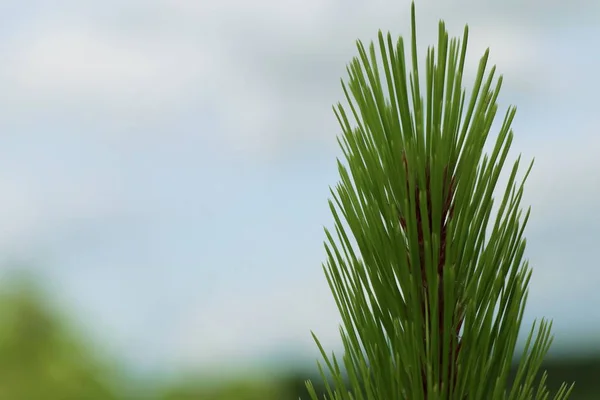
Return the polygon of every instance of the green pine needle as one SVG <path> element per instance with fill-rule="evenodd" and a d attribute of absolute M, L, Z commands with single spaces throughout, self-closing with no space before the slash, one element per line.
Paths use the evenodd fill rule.
<path fill-rule="evenodd" d="M 520 209 L 524 183 L 534 162 L 529 163 L 523 178 L 517 182 L 520 158 L 513 164 L 503 196 L 494 198 L 499 177 L 505 165 L 513 137 L 510 126 L 517 110 L 509 108 L 489 154 L 483 152 L 498 108 L 496 103 L 503 77 L 494 78 L 495 66 L 486 74 L 488 51 L 483 55 L 469 99 L 462 84 L 469 27 L 465 27 L 463 39 L 449 39 L 444 23 L 440 22 L 437 49 L 429 48 L 426 58 L 425 85 L 420 82 L 416 41 L 415 7 L 412 3 L 411 59 L 406 57 L 402 37 L 394 44 L 390 35 L 378 34 L 379 58 L 373 43 L 367 48 L 358 40 L 358 56 L 348 65 L 349 81 L 342 84 L 351 113 L 340 104 L 333 108 L 343 132 L 339 140 L 346 162 L 337 161 L 341 180 L 332 192 L 330 206 L 335 222 L 335 231 L 326 230 L 327 261 L 323 268 L 343 321 L 341 332 L 344 349 L 341 366 L 334 354 L 330 357 L 312 334 L 335 384 L 327 387 L 327 399 L 387 400 L 402 399 L 483 399 L 548 399 L 545 373 L 536 386 L 534 382 L 552 340 L 550 333 L 551 323 L 541 320 L 538 329 L 532 328 L 512 388 L 507 385 L 525 305 L 531 273 L 524 255 L 526 241 L 523 234 L 530 212 Z M 567 399 L 573 387 L 562 386 L 554 400 Z M 310 381 L 306 383 L 312 400 L 318 397 Z M 319 363 L 322 378 L 328 383 L 324 371 Z"/>

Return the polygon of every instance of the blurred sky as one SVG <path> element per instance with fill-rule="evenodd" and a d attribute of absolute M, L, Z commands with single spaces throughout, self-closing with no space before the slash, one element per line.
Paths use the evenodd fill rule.
<path fill-rule="evenodd" d="M 337 312 L 320 266 L 324 258 L 322 226 L 332 226 L 328 208 L 329 186 L 337 183 L 335 136 L 340 132 L 330 106 L 344 98 L 338 79 L 346 77 L 346 65 L 356 53 L 355 39 L 374 40 L 378 29 L 408 36 L 411 4 L 405 0 L 218 0 L 76 0 L 0 2 L 0 249 L 5 268 L 21 264 L 39 274 L 80 326 L 130 363 L 141 368 L 159 369 L 195 366 L 212 368 L 219 361 L 231 364 L 299 355 L 311 362 L 318 354 L 309 332 L 313 329 L 329 350 L 339 349 Z M 438 1 L 418 1 L 417 16 L 421 52 L 436 40 L 438 19 L 445 19 L 452 36 L 461 36 L 464 23 L 470 24 L 469 71 L 471 77 L 486 46 L 491 48 L 491 61 L 504 76 L 499 120 L 510 103 L 518 106 L 513 154 L 537 159 L 528 183 L 525 204 L 532 204 L 527 255 L 534 270 L 524 329 L 537 317 L 553 317 L 556 351 L 581 343 L 591 346 L 600 335 L 600 273 L 597 254 L 600 225 L 600 150 L 598 98 L 600 91 L 600 3 L 596 1 Z"/>

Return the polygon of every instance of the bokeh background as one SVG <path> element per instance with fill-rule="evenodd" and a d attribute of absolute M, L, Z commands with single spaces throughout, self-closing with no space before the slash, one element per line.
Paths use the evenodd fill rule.
<path fill-rule="evenodd" d="M 332 223 L 327 203 L 330 185 L 337 183 L 338 126 L 330 106 L 344 99 L 339 80 L 346 77 L 346 65 L 356 53 L 355 40 L 372 41 L 379 29 L 409 37 L 411 3 L 405 0 L 104 0 L 0 1 L 0 260 L 1 266 L 0 399 L 160 398 L 165 399 L 296 399 L 304 394 L 302 380 L 315 376 L 318 352 L 309 332 L 313 330 L 328 350 L 339 351 L 338 314 L 320 266 L 324 258 L 322 228 Z M 598 102 L 600 59 L 600 3 L 593 0 L 444 1 L 417 1 L 417 19 L 421 59 L 427 46 L 436 43 L 437 21 L 444 18 L 452 36 L 461 36 L 464 23 L 470 26 L 467 83 L 486 47 L 504 80 L 498 120 L 512 103 L 518 106 L 512 155 L 537 159 L 526 189 L 525 204 L 532 205 L 527 254 L 534 271 L 523 330 L 527 331 L 536 317 L 553 318 L 555 339 L 548 362 L 551 386 L 567 380 L 579 382 L 573 399 L 598 398 L 600 363 L 600 273 L 597 254 L 600 226 L 600 147 Z"/>

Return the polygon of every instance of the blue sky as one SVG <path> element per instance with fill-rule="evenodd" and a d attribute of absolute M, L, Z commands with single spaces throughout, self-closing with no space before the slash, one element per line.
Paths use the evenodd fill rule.
<path fill-rule="evenodd" d="M 329 349 L 339 348 L 337 312 L 319 265 L 324 259 L 322 226 L 332 224 L 327 204 L 329 186 L 337 183 L 335 135 L 340 131 L 330 106 L 344 98 L 338 80 L 346 77 L 345 66 L 356 53 L 354 40 L 372 41 L 378 29 L 404 35 L 409 34 L 409 1 L 273 0 L 252 1 L 130 0 L 97 2 L 59 0 L 50 4 L 39 1 L 4 2 L 0 16 L 0 194 L 0 253 L 7 269 L 16 262 L 36 271 L 82 328 L 139 368 L 186 368 L 253 362 L 281 353 L 313 359 L 318 355 L 309 333 L 312 328 Z M 420 46 L 434 45 L 438 19 L 445 19 L 452 36 L 461 35 L 465 23 L 470 24 L 469 70 L 470 78 L 486 46 L 505 81 L 500 99 L 501 114 L 510 103 L 518 106 L 512 156 L 537 157 L 524 200 L 534 208 L 527 232 L 529 258 L 534 271 L 524 329 L 537 317 L 554 318 L 555 349 L 591 342 L 600 334 L 600 276 L 596 254 L 600 221 L 596 207 L 600 202 L 600 148 L 598 103 L 600 54 L 592 50 L 600 38 L 600 2 L 508 1 L 496 4 L 466 0 L 453 2 L 423 1 L 417 7 Z"/>

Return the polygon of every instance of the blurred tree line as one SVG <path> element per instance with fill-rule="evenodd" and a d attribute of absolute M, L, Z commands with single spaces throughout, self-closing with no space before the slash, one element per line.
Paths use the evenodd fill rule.
<path fill-rule="evenodd" d="M 235 380 L 219 386 L 209 385 L 197 379 L 184 379 L 156 390 L 154 394 L 133 395 L 123 389 L 127 385 L 127 376 L 117 370 L 118 361 L 102 359 L 82 337 L 78 336 L 66 318 L 49 306 L 49 302 L 40 289 L 28 281 L 4 283 L 0 288 L 0 400 L 118 400 L 132 399 L 165 400 L 292 400 L 308 398 L 304 383 L 306 379 L 311 379 L 319 392 L 324 393 L 325 389 L 315 370 L 313 375 L 298 371 L 286 378 L 244 379 Z M 569 359 L 550 359 L 544 364 L 549 374 L 548 388 L 555 391 L 562 381 L 576 382 L 575 390 L 571 398 L 575 400 L 600 399 L 600 352 L 587 358 Z M 139 393 L 148 393 L 148 389 L 140 388 Z M 140 385 L 132 383 L 128 386 Z"/>

